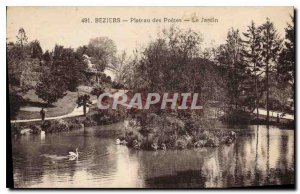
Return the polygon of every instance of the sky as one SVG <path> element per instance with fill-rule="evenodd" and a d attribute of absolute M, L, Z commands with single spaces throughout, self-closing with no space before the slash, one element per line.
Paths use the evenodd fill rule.
<path fill-rule="evenodd" d="M 30 41 L 35 39 L 39 40 L 43 50 L 52 50 L 56 43 L 68 47 L 76 48 L 83 45 L 87 45 L 91 38 L 106 36 L 115 42 L 119 52 L 126 50 L 129 54 L 138 47 L 145 45 L 152 39 L 156 38 L 158 33 L 163 29 L 175 24 L 178 27 L 187 29 L 190 28 L 202 34 L 203 40 L 202 47 L 209 47 L 218 45 L 224 43 L 228 30 L 232 27 L 245 31 L 252 20 L 258 25 L 263 24 L 268 16 L 274 23 L 275 27 L 282 38 L 284 38 L 284 28 L 291 22 L 290 15 L 293 15 L 293 7 L 7 7 L 7 41 L 16 41 L 16 36 L 20 27 L 24 28 Z M 176 23 L 152 22 L 153 18 L 162 18 L 186 19 L 197 18 L 200 22 L 184 22 Z M 95 23 L 95 18 L 120 18 L 121 23 Z M 151 19 L 151 23 L 134 23 L 130 22 L 131 18 Z M 219 21 L 212 23 L 205 22 L 201 23 L 202 18 L 213 18 Z M 89 18 L 94 23 L 82 23 L 82 18 Z M 125 23 L 121 20 L 129 20 Z"/>

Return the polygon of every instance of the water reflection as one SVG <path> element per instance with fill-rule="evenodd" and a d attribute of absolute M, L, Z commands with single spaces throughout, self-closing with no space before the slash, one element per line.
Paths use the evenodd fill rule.
<path fill-rule="evenodd" d="M 232 187 L 285 184 L 294 184 L 294 130 L 281 130 L 275 127 L 256 126 L 243 130 L 236 143 L 228 146 L 222 146 L 218 148 L 206 148 L 195 150 L 172 150 L 152 152 L 131 150 L 124 146 L 115 145 L 115 139 L 111 137 L 105 137 L 101 135 L 114 128 L 123 128 L 123 123 L 114 125 L 89 128 L 84 131 L 56 134 L 47 134 L 43 137 L 37 136 L 23 136 L 13 140 L 13 158 L 15 187 L 132 187 L 165 187 L 169 188 L 184 187 Z M 65 157 L 69 151 L 73 151 L 77 146 L 79 150 L 79 160 L 70 161 Z"/>

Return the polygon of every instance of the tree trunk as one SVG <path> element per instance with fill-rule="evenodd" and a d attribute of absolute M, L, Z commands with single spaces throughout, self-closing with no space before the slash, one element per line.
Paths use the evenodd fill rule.
<path fill-rule="evenodd" d="M 84 116 L 86 116 L 86 107 L 87 106 L 83 105 Z"/>
<path fill-rule="evenodd" d="M 257 121 L 259 117 L 258 104 L 258 82 L 257 84 L 258 81 L 256 71 L 256 63 L 254 64 L 255 74 L 255 103 L 256 113 L 256 117 Z"/>
<path fill-rule="evenodd" d="M 267 112 L 267 116 L 266 121 L 267 119 L 267 125 L 269 121 L 269 60 L 267 57 L 266 70 L 266 87 L 267 91 L 266 100 Z"/>

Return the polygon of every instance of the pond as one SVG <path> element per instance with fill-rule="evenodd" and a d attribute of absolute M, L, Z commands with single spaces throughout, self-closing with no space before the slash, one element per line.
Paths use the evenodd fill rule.
<path fill-rule="evenodd" d="M 111 124 L 113 125 L 92 127 L 81 130 L 64 133 L 48 134 L 40 136 L 28 135 L 12 139 L 14 183 L 16 188 L 44 187 L 51 188 L 76 187 L 83 188 L 87 187 L 96 188 L 186 188 L 235 187 L 269 185 L 294 184 L 294 130 L 283 130 L 273 126 L 251 126 L 247 129 L 241 130 L 237 142 L 228 146 L 224 145 L 216 148 L 206 148 L 186 150 L 149 151 L 133 150 L 121 145 L 115 145 L 115 137 L 108 137 L 104 135 L 106 131 L 124 128 L 124 123 Z M 74 151 L 78 146 L 79 158 L 71 161 L 66 156 L 69 151 Z"/>

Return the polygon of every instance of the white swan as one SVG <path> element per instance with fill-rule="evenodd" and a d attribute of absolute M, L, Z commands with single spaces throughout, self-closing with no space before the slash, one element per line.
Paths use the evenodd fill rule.
<path fill-rule="evenodd" d="M 72 152 L 71 153 L 70 151 L 68 156 L 71 158 L 69 159 L 73 159 L 78 158 L 79 154 L 78 153 L 78 148 L 76 148 L 76 153 Z"/>

